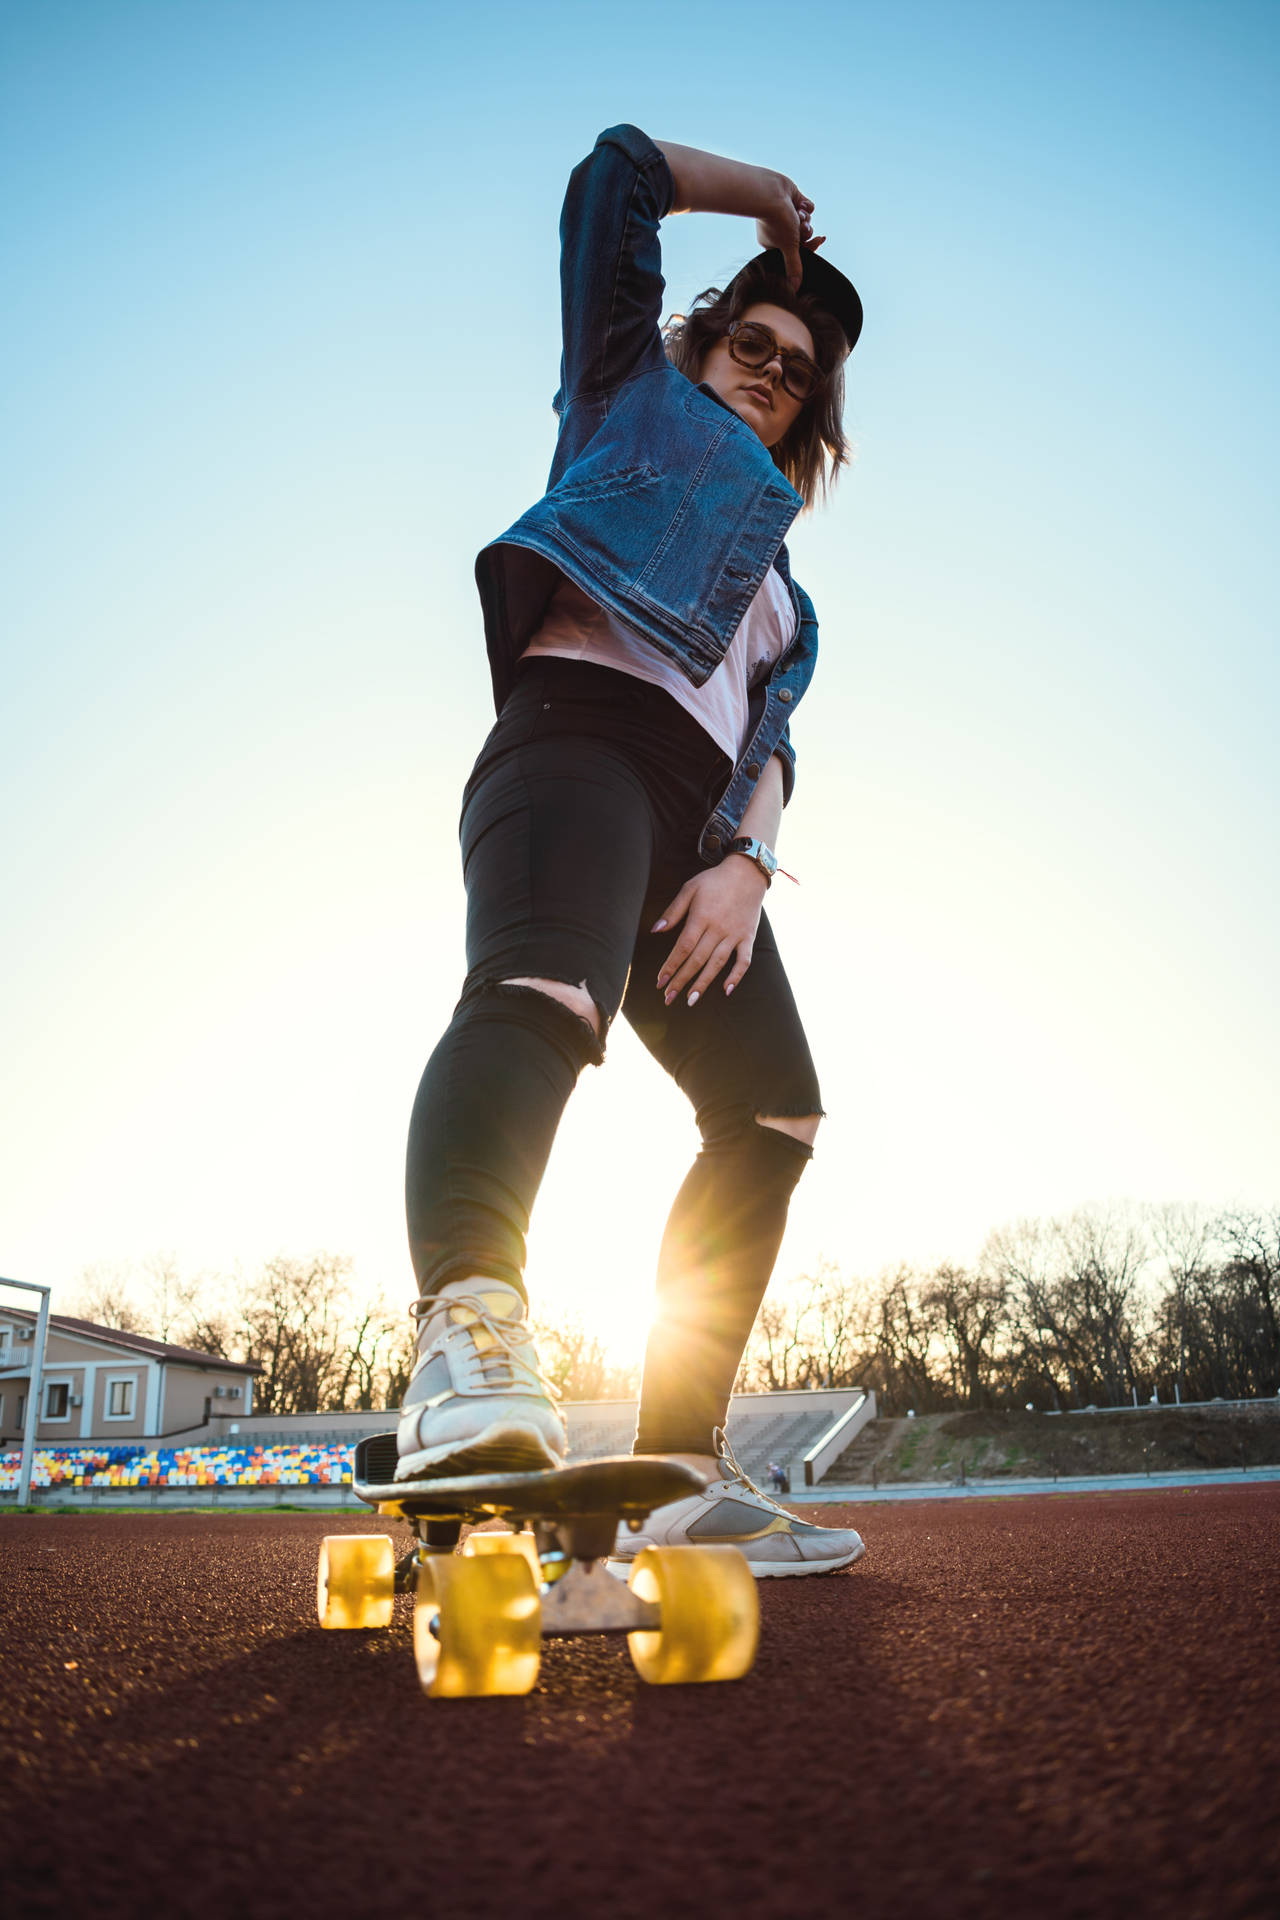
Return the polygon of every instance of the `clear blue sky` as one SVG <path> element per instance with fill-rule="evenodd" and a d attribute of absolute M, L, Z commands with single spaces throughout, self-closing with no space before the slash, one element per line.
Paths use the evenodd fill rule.
<path fill-rule="evenodd" d="M 408 1293 L 400 1209 L 403 1127 L 418 1075 L 460 979 L 461 899 L 454 835 L 459 789 L 491 714 L 471 568 L 474 551 L 540 491 L 553 442 L 557 212 L 567 170 L 613 121 L 784 168 L 815 200 L 830 254 L 861 286 L 868 320 L 848 377 L 857 466 L 790 546 L 822 620 L 823 662 L 795 727 L 802 768 L 781 847 L 804 887 L 772 902 L 820 1063 L 829 1115 L 782 1263 L 971 1256 L 989 1226 L 1102 1199 L 1276 1199 L 1280 1124 L 1276 580 L 1278 10 L 1272 5 L 840 4 L 663 13 L 603 5 L 10 2 L 1 11 L 5 435 L 3 612 L 0 1269 L 67 1286 L 85 1265 L 172 1249 L 191 1267 L 321 1246 L 353 1253 L 368 1286 Z M 590 1298 L 603 1268 L 640 1311 L 663 1212 L 694 1142 L 682 1104 L 619 1031 L 609 1068 L 579 1090 L 535 1226 L 533 1274 L 550 1299 Z M 696 215 L 663 231 L 673 309 L 754 250 L 746 224 Z"/>

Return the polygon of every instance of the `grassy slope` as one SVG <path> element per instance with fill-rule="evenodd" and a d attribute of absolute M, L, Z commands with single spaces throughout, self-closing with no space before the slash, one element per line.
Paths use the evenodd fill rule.
<path fill-rule="evenodd" d="M 1247 1407 L 1158 1408 L 1055 1416 L 1006 1410 L 933 1415 L 873 1422 L 825 1476 L 830 1483 L 909 1482 L 948 1481 L 959 1477 L 962 1464 L 967 1478 L 1030 1477 L 1280 1465 L 1280 1401 L 1270 1401 Z"/>

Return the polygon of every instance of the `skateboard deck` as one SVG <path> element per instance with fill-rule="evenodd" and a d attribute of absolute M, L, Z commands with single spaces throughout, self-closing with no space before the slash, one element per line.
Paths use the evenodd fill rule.
<path fill-rule="evenodd" d="M 520 1523 L 544 1521 L 612 1523 L 596 1530 L 606 1539 L 605 1553 L 620 1520 L 641 1521 L 657 1507 L 702 1491 L 705 1483 L 692 1469 L 664 1461 L 632 1456 L 613 1456 L 544 1471 L 419 1478 L 411 1481 L 395 1481 L 395 1435 L 376 1435 L 357 1444 L 353 1473 L 353 1492 L 386 1516 L 427 1523 L 442 1545 L 448 1524 L 479 1524 L 497 1517 Z"/>
<path fill-rule="evenodd" d="M 704 1480 L 690 1469 L 662 1460 L 618 1456 L 545 1471 L 478 1474 L 396 1481 L 396 1436 L 392 1433 L 365 1438 L 356 1448 L 352 1484 L 356 1496 L 384 1516 L 409 1522 L 419 1543 L 398 1559 L 387 1535 L 333 1535 L 322 1541 L 317 1587 L 319 1620 L 325 1628 L 389 1627 L 397 1592 L 415 1591 L 414 1648 L 422 1690 L 434 1698 L 525 1693 L 535 1684 L 543 1639 L 589 1633 L 625 1635 L 640 1677 L 655 1684 L 740 1678 L 751 1668 L 758 1634 L 758 1605 L 752 1572 L 737 1549 L 721 1546 L 645 1547 L 632 1560 L 626 1587 L 605 1568 L 620 1522 L 638 1529 L 653 1509 L 703 1490 Z M 484 1525 L 499 1518 L 518 1530 L 499 1532 Z M 459 1553 L 453 1551 L 466 1524 L 473 1528 Z"/>

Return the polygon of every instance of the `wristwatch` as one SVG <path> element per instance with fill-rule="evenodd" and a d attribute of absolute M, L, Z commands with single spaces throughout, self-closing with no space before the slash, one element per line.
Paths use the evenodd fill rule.
<path fill-rule="evenodd" d="M 771 885 L 774 875 L 778 869 L 777 857 L 769 847 L 759 839 L 739 836 L 733 840 L 726 850 L 726 854 L 740 854 L 751 860 L 766 879 L 766 886 Z"/>

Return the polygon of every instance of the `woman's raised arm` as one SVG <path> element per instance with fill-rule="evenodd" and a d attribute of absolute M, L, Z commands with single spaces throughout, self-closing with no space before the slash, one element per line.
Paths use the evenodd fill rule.
<path fill-rule="evenodd" d="M 801 280 L 801 250 L 816 250 L 826 236 L 813 237 L 811 222 L 814 204 L 785 174 L 662 140 L 655 141 L 669 164 L 676 189 L 671 213 L 698 211 L 738 215 L 756 219 L 758 240 L 763 247 L 777 247 L 782 252 L 789 282 L 797 291 Z"/>

